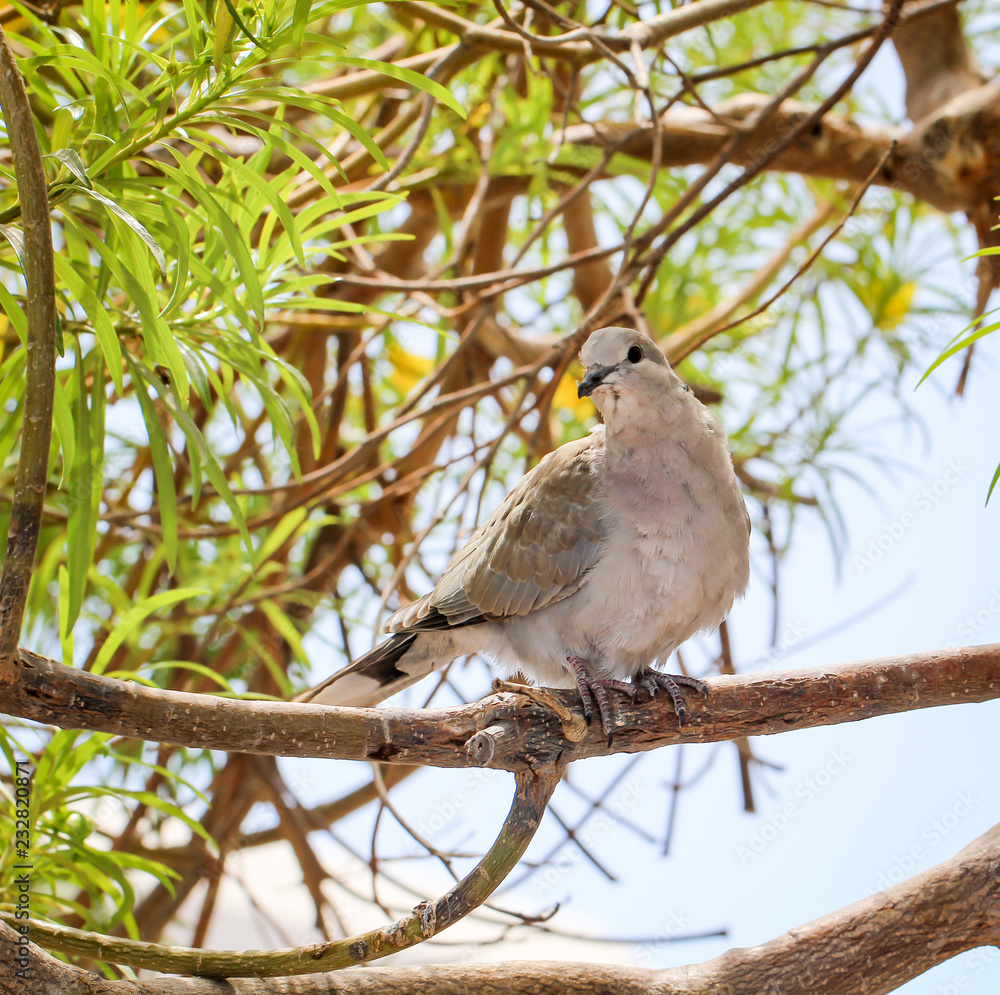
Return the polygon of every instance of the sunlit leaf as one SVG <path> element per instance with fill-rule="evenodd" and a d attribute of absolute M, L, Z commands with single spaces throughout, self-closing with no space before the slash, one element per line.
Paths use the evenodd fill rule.
<path fill-rule="evenodd" d="M 180 602 L 212 593 L 207 587 L 183 587 L 161 592 L 136 603 L 114 627 L 103 644 L 91 667 L 93 673 L 102 674 L 121 645 L 147 617 L 163 608 L 171 606 Z"/>
<path fill-rule="evenodd" d="M 153 237 L 141 223 L 127 211 L 108 197 L 93 188 L 83 188 L 81 192 L 101 203 L 127 224 L 140 238 L 150 251 L 156 261 L 163 279 L 166 280 L 166 260 L 162 249 Z"/>

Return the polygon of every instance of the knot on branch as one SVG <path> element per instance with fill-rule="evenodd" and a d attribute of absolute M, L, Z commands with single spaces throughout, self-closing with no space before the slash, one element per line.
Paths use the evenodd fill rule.
<path fill-rule="evenodd" d="M 499 741 L 505 737 L 511 734 L 512 730 L 507 723 L 498 723 L 476 733 L 465 743 L 465 750 L 468 756 L 480 767 L 485 767 L 491 764 L 496 754 Z"/>

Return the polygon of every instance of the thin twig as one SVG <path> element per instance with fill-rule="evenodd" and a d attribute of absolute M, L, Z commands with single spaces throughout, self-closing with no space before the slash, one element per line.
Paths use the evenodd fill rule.
<path fill-rule="evenodd" d="M 898 14 L 905 0 L 892 0 L 878 29 L 873 35 L 869 44 L 859 57 L 854 68 L 840 85 L 814 111 L 799 122 L 778 142 L 750 165 L 718 194 L 690 214 L 686 220 L 671 231 L 643 262 L 646 272 L 635 298 L 640 304 L 659 271 L 659 266 L 669 249 L 735 191 L 746 185 L 787 148 L 821 121 L 825 114 L 847 94 L 871 62 L 898 22 Z M 819 53 L 808 68 L 742 127 L 750 134 L 768 114 L 818 70 L 819 66 L 829 53 Z M 646 234 L 647 239 L 662 229 L 662 223 Z"/>

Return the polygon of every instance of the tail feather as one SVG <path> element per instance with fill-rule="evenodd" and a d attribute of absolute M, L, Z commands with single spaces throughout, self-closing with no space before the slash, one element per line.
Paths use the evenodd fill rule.
<path fill-rule="evenodd" d="M 434 669 L 435 662 L 439 663 L 447 661 L 436 660 L 427 653 L 419 633 L 400 633 L 394 635 L 321 683 L 298 696 L 296 701 L 328 705 L 370 707 L 415 683 Z"/>

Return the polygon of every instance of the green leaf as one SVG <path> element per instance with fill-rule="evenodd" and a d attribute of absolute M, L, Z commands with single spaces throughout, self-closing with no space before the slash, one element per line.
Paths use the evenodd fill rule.
<path fill-rule="evenodd" d="M 969 325 L 953 339 L 952 344 L 944 350 L 924 373 L 917 386 L 921 385 L 930 375 L 935 370 L 947 360 L 970 346 L 975 342 L 1000 328 L 1000 322 L 982 327 L 976 327 L 984 318 L 1000 309 L 993 309 L 974 321 Z"/>
<path fill-rule="evenodd" d="M 387 77 L 397 79 L 433 96 L 457 113 L 464 120 L 467 115 L 465 109 L 458 100 L 448 89 L 425 75 L 403 67 L 383 62 L 344 56 L 337 56 L 338 64 L 353 66 L 372 70 Z"/>
<path fill-rule="evenodd" d="M 54 403 L 53 414 L 53 423 L 60 449 L 63 455 L 63 464 L 59 485 L 61 489 L 67 472 L 75 464 L 75 431 L 72 414 L 62 385 L 57 385 L 53 398 Z"/>
<path fill-rule="evenodd" d="M 998 465 L 997 469 L 991 481 L 988 491 L 986 502 L 988 504 L 990 498 L 997 483 L 1000 478 L 1000 465 Z"/>
<path fill-rule="evenodd" d="M 128 93 L 139 100 L 143 99 L 139 90 L 123 76 L 115 72 L 92 53 L 81 47 L 62 44 L 46 46 L 44 54 L 20 61 L 20 67 L 25 74 L 47 68 L 57 69 L 60 73 L 67 74 L 69 70 L 76 70 L 86 74 L 91 74 L 114 89 L 119 101 L 125 102 L 124 94 Z"/>
<path fill-rule="evenodd" d="M 103 429 L 93 423 L 101 415 L 88 404 L 87 366 L 79 342 L 76 342 L 76 357 L 73 423 L 75 427 L 74 458 L 70 471 L 69 484 L 69 511 L 67 523 L 67 550 L 68 596 L 61 637 L 67 638 L 78 617 L 86 593 L 87 579 L 96 546 L 97 509 L 93 499 L 95 488 L 92 454 L 95 434 L 103 440 Z"/>
<path fill-rule="evenodd" d="M 25 268 L 24 251 L 24 236 L 22 231 L 18 228 L 12 226 L 0 225 L 0 232 L 13 248 L 23 273 Z"/>
<path fill-rule="evenodd" d="M 296 658 L 303 664 L 308 664 L 308 657 L 302 643 L 302 637 L 291 618 L 273 601 L 268 599 L 260 601 L 259 606 L 275 629 L 288 644 Z"/>
<path fill-rule="evenodd" d="M 205 185 L 195 168 L 179 150 L 168 146 L 168 150 L 177 162 L 180 168 L 173 167 L 166 163 L 160 163 L 159 168 L 166 172 L 194 197 L 205 210 L 220 233 L 237 266 L 247 292 L 251 308 L 258 318 L 258 332 L 264 322 L 264 306 L 263 295 L 257 271 L 246 242 L 226 211 L 218 202 L 212 189 Z"/>
<path fill-rule="evenodd" d="M 55 267 L 58 278 L 65 283 L 82 306 L 90 320 L 118 395 L 123 396 L 124 386 L 122 368 L 122 352 L 117 332 L 110 319 L 105 308 L 100 303 L 89 282 L 79 274 L 73 264 L 60 253 L 55 253 L 54 258 Z"/>
<path fill-rule="evenodd" d="M 293 27 L 292 42 L 296 56 L 300 58 L 305 33 L 309 23 L 312 4 L 311 0 L 295 0 L 293 12 Z"/>
<path fill-rule="evenodd" d="M 192 475 L 196 462 L 209 479 L 219 496 L 229 509 L 249 555 L 253 557 L 253 546 L 244 515 L 215 456 L 208 447 L 203 435 L 191 417 L 178 403 L 174 395 L 157 380 L 153 379 L 138 363 L 134 369 L 153 386 L 187 438 L 194 451 L 192 458 Z M 197 453 L 197 462 L 193 457 Z"/>
<path fill-rule="evenodd" d="M 83 185 L 88 190 L 92 190 L 92 184 L 83 161 L 75 150 L 68 148 L 63 148 L 55 150 L 48 155 L 62 162 Z"/>
<path fill-rule="evenodd" d="M 308 510 L 304 507 L 299 507 L 284 515 L 277 524 L 267 535 L 261 545 L 255 553 L 254 560 L 255 566 L 259 567 L 282 546 L 292 536 L 296 533 L 308 516 Z"/>
<path fill-rule="evenodd" d="M 158 311 L 154 287 L 149 287 L 143 282 L 144 272 L 149 267 L 143 267 L 135 253 L 126 254 L 132 232 L 125 230 L 118 230 L 123 239 L 120 253 L 113 253 L 103 241 L 95 240 L 90 243 L 115 275 L 141 315 L 143 330 L 148 339 L 148 345 L 155 361 L 167 367 L 171 375 L 173 388 L 183 404 L 187 403 L 189 385 L 184 364 L 173 335 Z M 126 262 L 133 262 L 133 268 L 127 267 Z"/>
<path fill-rule="evenodd" d="M 140 674 L 164 671 L 173 672 L 178 670 L 189 671 L 198 675 L 218 685 L 228 694 L 235 695 L 236 693 L 231 684 L 225 678 L 212 668 L 190 661 L 169 660 L 143 664 L 139 671 L 123 670 L 108 672 L 107 677 L 117 679 L 127 679 L 143 683 L 151 687 L 160 687 L 156 682 L 144 679 Z"/>
<path fill-rule="evenodd" d="M 265 48 L 257 37 L 254 36 L 247 27 L 240 16 L 239 12 L 233 4 L 231 0 L 223 0 L 228 11 L 232 19 L 244 35 L 258 47 Z"/>
<path fill-rule="evenodd" d="M 164 607 L 168 607 L 182 601 L 210 594 L 212 590 L 202 587 L 184 587 L 165 591 L 144 599 L 133 606 L 112 630 L 93 663 L 91 673 L 102 674 L 117 650 L 128 637 L 150 615 Z"/>
<path fill-rule="evenodd" d="M 174 478 L 174 470 L 170 456 L 167 440 L 154 405 L 149 395 L 146 383 L 135 371 L 136 362 L 126 354 L 135 394 L 140 404 L 150 446 L 150 455 L 153 465 L 157 502 L 168 570 L 172 575 L 176 568 L 178 552 L 178 532 L 177 499 Z"/>
<path fill-rule="evenodd" d="M 225 155 L 203 143 L 188 139 L 192 145 L 212 155 L 223 165 L 257 190 L 265 199 L 280 219 L 284 229 L 291 241 L 296 258 L 302 267 L 306 266 L 301 242 L 294 216 L 278 192 L 264 178 L 237 159 Z"/>
<path fill-rule="evenodd" d="M 22 343 L 27 342 L 27 319 L 21 307 L 5 285 L 0 280 L 0 305 Z"/>
<path fill-rule="evenodd" d="M 92 198 L 105 206 L 128 225 L 139 237 L 151 252 L 158 265 L 162 279 L 165 281 L 167 277 L 166 260 L 163 250 L 145 227 L 131 214 L 108 197 L 93 188 L 82 188 L 80 192 Z"/>

